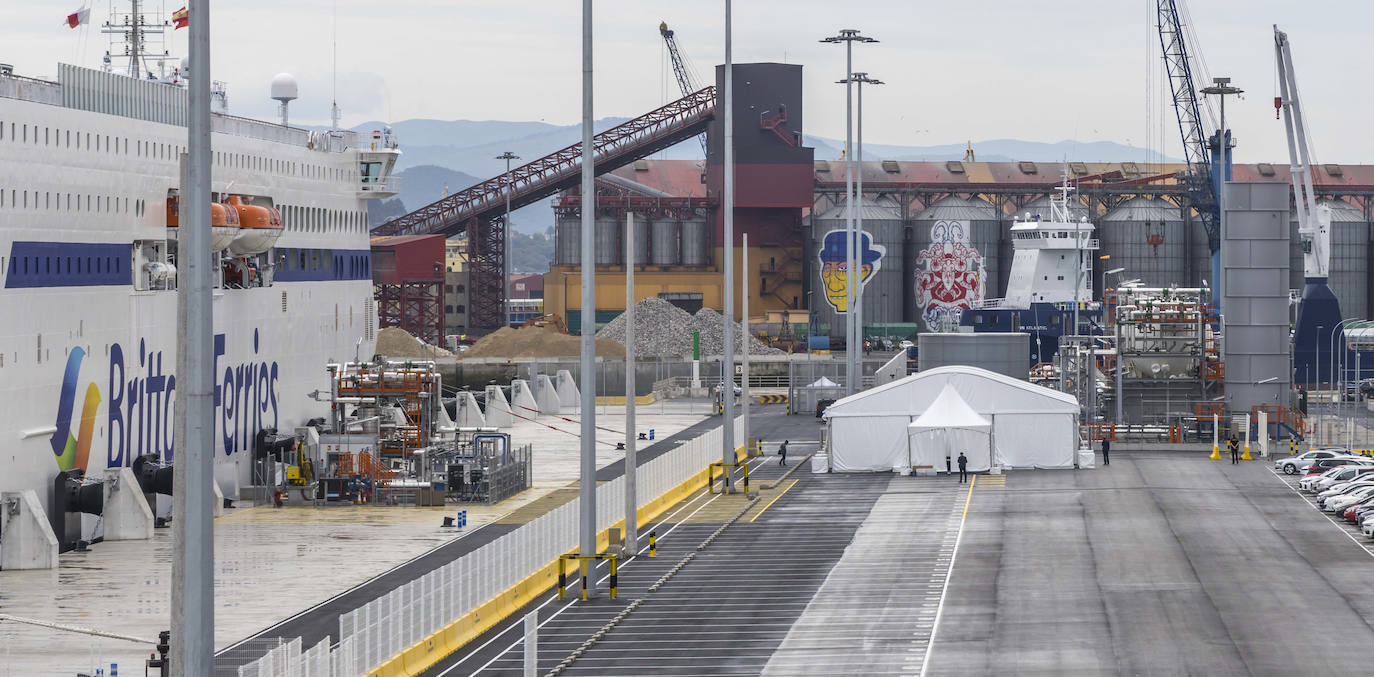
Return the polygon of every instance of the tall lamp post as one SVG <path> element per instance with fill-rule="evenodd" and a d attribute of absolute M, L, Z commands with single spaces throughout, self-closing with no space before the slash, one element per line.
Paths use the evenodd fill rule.
<path fill-rule="evenodd" d="M 505 326 L 510 327 L 512 322 L 512 318 L 510 298 L 510 286 L 511 268 L 510 259 L 512 251 L 512 225 L 510 219 L 513 188 L 513 179 L 510 175 L 511 161 L 521 157 L 506 150 L 502 155 L 495 157 L 506 161 L 506 185 L 505 189 L 506 207 L 504 222 L 504 230 L 503 281 L 503 303 L 505 311 Z"/>
<path fill-rule="evenodd" d="M 733 370 L 735 361 L 735 302 L 734 257 L 735 253 L 734 222 L 734 170 L 732 19 L 732 0 L 724 0 L 724 20 L 725 58 L 723 84 L 724 92 L 720 94 L 724 130 L 722 167 L 723 257 L 723 332 L 724 352 L 719 385 L 723 401 L 722 456 L 723 495 L 732 493 L 732 466 L 736 461 L 734 427 L 735 410 Z"/>
<path fill-rule="evenodd" d="M 863 36 L 855 29 L 841 29 L 838 35 L 825 38 L 819 42 L 834 44 L 844 43 L 846 47 L 846 128 L 845 132 L 846 192 L 847 291 L 846 296 L 846 394 L 857 393 L 855 373 L 860 381 L 862 377 L 858 363 L 854 307 L 857 299 L 858 242 L 856 237 L 854 215 L 854 193 L 853 188 L 854 170 L 852 148 L 853 117 L 852 102 L 852 48 L 854 42 L 877 43 L 876 39 Z"/>
<path fill-rule="evenodd" d="M 863 84 L 880 85 L 885 84 L 881 80 L 870 78 L 866 72 L 858 72 L 837 83 L 846 85 L 851 81 L 857 84 L 856 134 L 856 143 L 855 164 L 857 168 L 855 175 L 855 242 L 858 247 L 862 247 L 864 235 L 863 220 L 863 201 L 864 197 L 863 182 Z M 854 293 L 855 301 L 853 308 L 854 323 L 860 345 L 865 339 L 863 305 L 863 291 L 864 285 L 862 277 L 861 260 L 855 255 L 856 269 L 855 274 L 859 281 Z"/>

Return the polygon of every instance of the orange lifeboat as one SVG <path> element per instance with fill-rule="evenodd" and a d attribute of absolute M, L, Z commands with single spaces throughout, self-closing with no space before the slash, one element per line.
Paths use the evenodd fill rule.
<path fill-rule="evenodd" d="M 230 196 L 226 206 L 237 213 L 240 229 L 227 250 L 233 256 L 243 256 L 264 253 L 271 249 L 283 231 L 281 216 L 279 212 L 273 208 L 244 204 L 239 196 Z"/>
<path fill-rule="evenodd" d="M 238 212 L 222 204 L 211 203 L 211 213 L 212 251 L 219 252 L 227 249 L 239 234 L 240 229 Z M 176 195 L 166 199 L 166 222 L 169 229 L 179 229 L 179 199 Z M 178 238 L 178 231 L 170 230 L 168 234 L 169 238 L 174 240 Z"/>

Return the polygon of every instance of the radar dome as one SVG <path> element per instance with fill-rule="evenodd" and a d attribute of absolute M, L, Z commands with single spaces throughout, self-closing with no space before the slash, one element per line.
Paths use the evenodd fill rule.
<path fill-rule="evenodd" d="M 287 73 L 279 73 L 272 79 L 271 86 L 271 93 L 270 98 L 284 103 L 298 98 L 298 84 L 296 79 L 291 75 Z"/>

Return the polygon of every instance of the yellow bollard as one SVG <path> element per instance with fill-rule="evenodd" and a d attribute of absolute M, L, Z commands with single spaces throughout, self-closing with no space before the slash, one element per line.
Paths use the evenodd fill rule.
<path fill-rule="evenodd" d="M 1250 451 L 1250 447 L 1247 443 L 1244 447 L 1243 452 L 1241 459 L 1247 461 L 1253 460 Z"/>
<path fill-rule="evenodd" d="M 1219 446 L 1214 443 L 1212 452 L 1210 456 L 1210 460 L 1221 460 L 1221 456 L 1219 450 Z"/>

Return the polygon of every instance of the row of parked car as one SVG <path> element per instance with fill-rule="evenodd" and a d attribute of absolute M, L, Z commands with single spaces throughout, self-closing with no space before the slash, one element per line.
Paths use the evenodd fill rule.
<path fill-rule="evenodd" d="M 1316 449 L 1299 455 L 1278 459 L 1274 468 L 1290 475 L 1303 474 L 1297 485 L 1300 491 L 1313 495 L 1318 508 L 1355 525 L 1369 538 L 1374 538 L 1374 458 L 1349 454 L 1343 449 Z"/>

